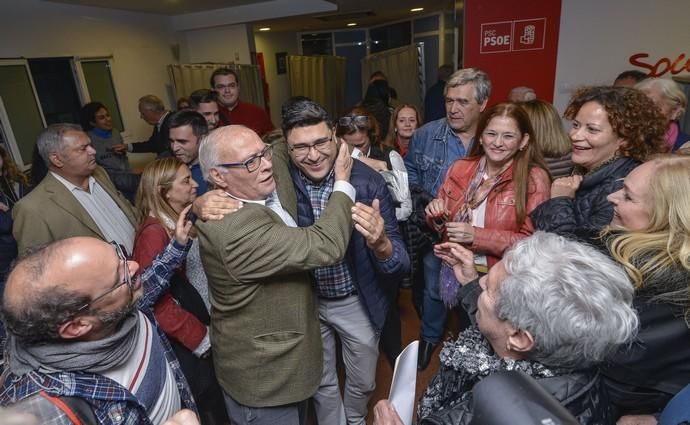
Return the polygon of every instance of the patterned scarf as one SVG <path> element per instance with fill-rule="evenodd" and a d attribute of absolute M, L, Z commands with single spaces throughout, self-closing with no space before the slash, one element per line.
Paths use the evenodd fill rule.
<path fill-rule="evenodd" d="M 460 403 L 470 400 L 472 387 L 483 378 L 501 371 L 521 371 L 536 379 L 552 377 L 570 373 L 570 370 L 550 368 L 538 362 L 529 360 L 516 360 L 505 358 L 499 358 L 476 326 L 472 326 L 461 333 L 455 341 L 446 341 L 440 355 L 440 369 L 427 388 L 418 405 L 418 418 L 422 419 L 431 414 L 440 410 L 452 408 Z"/>
<path fill-rule="evenodd" d="M 500 170 L 495 177 L 485 179 L 487 167 L 486 157 L 482 156 L 477 169 L 474 174 L 465 192 L 463 200 L 457 213 L 452 221 L 462 223 L 471 223 L 472 219 L 472 211 L 482 204 L 499 181 L 503 173 L 510 167 L 511 163 L 509 163 Z M 447 307 L 452 308 L 457 305 L 458 297 L 459 285 L 455 277 L 452 267 L 444 263 L 441 265 L 439 290 L 441 299 Z"/>

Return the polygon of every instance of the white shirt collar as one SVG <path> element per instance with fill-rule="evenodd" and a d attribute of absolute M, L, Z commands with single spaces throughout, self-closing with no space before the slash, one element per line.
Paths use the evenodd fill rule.
<path fill-rule="evenodd" d="M 76 190 L 85 191 L 80 187 L 75 185 L 67 180 L 63 177 L 53 171 L 49 172 L 59 181 L 71 192 Z M 89 186 L 89 192 L 93 193 L 92 192 L 94 186 L 96 182 L 93 176 L 89 176 L 88 182 Z"/>

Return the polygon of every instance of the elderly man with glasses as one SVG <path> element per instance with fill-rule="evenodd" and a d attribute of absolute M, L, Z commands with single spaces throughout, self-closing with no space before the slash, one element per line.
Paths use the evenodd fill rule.
<path fill-rule="evenodd" d="M 138 263 L 129 260 L 120 245 L 89 237 L 76 237 L 61 240 L 35 250 L 19 261 L 9 276 L 2 305 L 3 319 L 9 334 L 6 348 L 7 364 L 0 383 L 0 406 L 14 406 L 17 410 L 34 414 L 41 423 L 61 424 L 84 423 L 119 424 L 161 424 L 182 408 L 195 408 L 187 383 L 165 336 L 159 331 L 151 310 L 159 295 L 167 288 L 170 277 L 184 259 L 188 246 L 191 223 L 184 223 L 184 213 L 178 221 L 175 237 L 149 268 L 140 273 Z"/>
<path fill-rule="evenodd" d="M 243 202 L 243 208 L 219 221 L 197 222 L 202 261 L 208 278 L 212 306 L 211 337 L 214 342 L 212 350 L 218 379 L 223 389 L 227 411 L 234 424 L 271 425 L 295 425 L 304 423 L 307 401 L 318 388 L 321 375 L 322 353 L 317 308 L 308 270 L 336 262 L 343 258 L 352 232 L 352 210 L 356 190 L 348 183 L 352 161 L 344 145 L 335 159 L 334 184 L 332 195 L 320 219 L 308 227 L 297 227 L 294 219 L 283 207 L 294 206 L 294 199 L 279 199 L 275 185 L 291 184 L 289 175 L 274 174 L 272 167 L 273 151 L 271 146 L 265 145 L 254 131 L 243 126 L 231 125 L 216 129 L 201 141 L 199 158 L 204 178 L 232 198 Z"/>
<path fill-rule="evenodd" d="M 386 318 L 390 302 L 384 287 L 395 284 L 409 269 L 409 259 L 399 231 L 395 214 L 395 205 L 384 180 L 376 171 L 357 160 L 353 165 L 350 182 L 357 191 L 356 211 L 353 215 L 355 226 L 345 258 L 333 261 L 315 269 L 311 272 L 318 296 L 319 317 L 324 356 L 323 373 L 318 391 L 314 396 L 316 414 L 319 424 L 365 424 L 368 401 L 375 387 L 375 382 L 379 337 Z M 277 194 L 299 226 L 309 226 L 323 214 L 331 199 L 337 174 L 336 157 L 338 150 L 333 125 L 323 107 L 309 98 L 293 98 L 284 105 L 282 111 L 283 131 L 287 143 L 276 145 L 274 155 L 274 174 L 288 174 L 288 184 L 281 178 Z M 342 398 L 336 368 L 336 334 L 340 338 L 346 378 Z M 343 124 L 348 125 L 363 118 L 342 117 Z"/>

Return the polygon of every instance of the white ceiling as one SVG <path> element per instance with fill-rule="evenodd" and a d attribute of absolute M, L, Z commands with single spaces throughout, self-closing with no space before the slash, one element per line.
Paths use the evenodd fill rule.
<path fill-rule="evenodd" d="M 255 29 L 266 26 L 271 27 L 273 31 L 313 31 L 327 29 L 347 28 L 347 23 L 356 22 L 358 26 L 363 27 L 409 18 L 413 14 L 410 9 L 416 7 L 424 7 L 422 14 L 454 9 L 457 2 L 461 8 L 463 2 L 454 0 L 42 0 L 45 1 L 156 14 L 170 16 L 176 30 L 182 30 L 243 23 L 255 23 Z"/>

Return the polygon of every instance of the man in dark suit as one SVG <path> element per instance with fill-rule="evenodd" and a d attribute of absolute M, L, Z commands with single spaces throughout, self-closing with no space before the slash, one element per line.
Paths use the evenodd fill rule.
<path fill-rule="evenodd" d="M 80 126 L 72 124 L 52 124 L 38 136 L 37 147 L 41 157 L 48 166 L 49 172 L 39 185 L 26 196 L 16 203 L 13 212 L 13 235 L 17 241 L 20 254 L 31 246 L 47 244 L 57 240 L 78 236 L 88 236 L 107 241 L 116 241 L 130 252 L 133 244 L 136 221 L 136 215 L 132 206 L 115 188 L 104 169 L 98 166 L 95 161 L 95 151 L 88 136 L 82 131 Z"/>
<path fill-rule="evenodd" d="M 235 425 L 295 425 L 303 423 L 306 401 L 317 390 L 321 376 L 322 353 L 316 302 L 308 270 L 338 261 L 344 256 L 352 229 L 351 211 L 355 194 L 349 181 L 352 162 L 345 146 L 341 147 L 335 168 L 336 187 L 322 216 L 310 227 L 299 228 L 292 217 L 283 208 L 276 192 L 276 184 L 290 184 L 290 175 L 272 177 L 272 146 L 266 146 L 255 132 L 243 126 L 233 125 L 215 129 L 201 142 L 199 157 L 204 177 L 231 197 L 243 201 L 244 207 L 218 221 L 197 222 L 202 262 L 207 275 L 213 310 L 211 329 L 212 340 L 221 342 L 213 345 L 213 356 L 218 378 L 223 390 L 229 416 Z"/>
<path fill-rule="evenodd" d="M 146 142 L 129 144 L 127 149 L 131 152 L 140 153 L 149 152 L 156 153 L 158 158 L 171 156 L 169 140 L 169 129 L 168 124 L 171 113 L 167 111 L 161 99 L 153 95 L 147 95 L 139 98 L 139 110 L 141 119 L 154 127 L 152 135 Z"/>
<path fill-rule="evenodd" d="M 323 376 L 319 389 L 314 396 L 316 414 L 319 423 L 365 425 L 367 404 L 375 386 L 379 337 L 385 321 L 390 301 L 384 288 L 388 285 L 397 285 L 399 280 L 409 269 L 409 259 L 398 228 L 393 201 L 384 180 L 376 171 L 359 161 L 354 161 L 350 182 L 357 191 L 356 210 L 352 215 L 355 226 L 346 257 L 313 270 L 312 275 L 319 298 L 319 315 L 324 354 Z M 322 106 L 308 98 L 298 98 L 287 102 L 282 111 L 283 130 L 287 146 L 280 144 L 275 148 L 274 173 L 278 176 L 289 174 L 291 184 L 283 185 L 279 178 L 278 195 L 288 211 L 296 220 L 299 226 L 308 226 L 321 216 L 328 201 L 335 180 L 336 140 L 330 119 Z M 342 398 L 336 368 L 336 334 L 341 342 L 346 378 Z"/>

